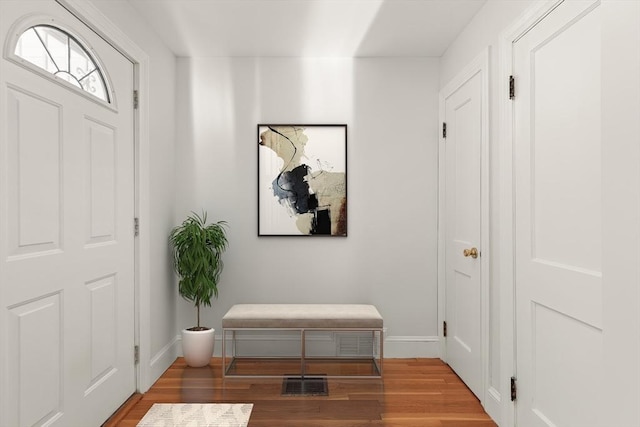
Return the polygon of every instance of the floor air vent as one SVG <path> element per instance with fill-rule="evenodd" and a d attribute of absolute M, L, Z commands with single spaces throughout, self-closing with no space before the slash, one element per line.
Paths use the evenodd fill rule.
<path fill-rule="evenodd" d="M 323 376 L 305 377 L 301 377 L 287 377 L 283 380 L 282 391 L 282 396 L 327 396 L 328 394 L 327 378 Z"/>

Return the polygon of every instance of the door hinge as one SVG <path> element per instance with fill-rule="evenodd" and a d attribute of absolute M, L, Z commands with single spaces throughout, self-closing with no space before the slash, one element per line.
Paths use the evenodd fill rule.
<path fill-rule="evenodd" d="M 134 218 L 134 237 L 137 237 L 139 234 L 139 218 L 135 217 L 137 218 Z"/>
<path fill-rule="evenodd" d="M 138 109 L 139 103 L 139 94 L 138 90 L 134 90 L 133 93 L 133 105 L 134 109 Z"/>
<path fill-rule="evenodd" d="M 513 75 L 512 74 L 509 78 L 509 99 L 511 100 L 515 99 L 515 80 Z"/>
<path fill-rule="evenodd" d="M 140 346 L 136 345 L 134 347 L 134 363 L 137 364 L 138 364 L 140 360 L 140 356 L 139 347 Z"/>
<path fill-rule="evenodd" d="M 447 136 L 447 126 L 445 122 L 443 122 L 442 125 L 442 136 L 445 140 Z"/>
<path fill-rule="evenodd" d="M 517 398 L 517 390 L 516 379 L 515 377 L 511 377 L 510 382 L 510 394 L 511 400 L 512 402 L 516 400 Z"/>
<path fill-rule="evenodd" d="M 447 337 L 447 325 L 446 321 L 443 321 L 443 336 L 446 337 Z"/>

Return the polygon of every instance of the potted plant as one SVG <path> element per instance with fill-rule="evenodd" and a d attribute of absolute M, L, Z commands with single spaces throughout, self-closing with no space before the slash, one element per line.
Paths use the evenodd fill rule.
<path fill-rule="evenodd" d="M 197 314 L 197 322 L 196 326 L 182 330 L 182 344 L 183 354 L 188 365 L 194 367 L 199 367 L 208 365 L 212 356 L 214 347 L 214 329 L 201 326 L 200 321 L 200 306 L 211 306 L 211 298 L 218 296 L 218 282 L 223 266 L 221 256 L 228 244 L 226 233 L 227 222 L 221 221 L 207 225 L 207 215 L 204 211 L 201 217 L 193 212 L 183 223 L 173 229 L 170 235 L 170 240 L 174 253 L 174 269 L 179 277 L 178 291 L 181 296 L 195 305 Z"/>

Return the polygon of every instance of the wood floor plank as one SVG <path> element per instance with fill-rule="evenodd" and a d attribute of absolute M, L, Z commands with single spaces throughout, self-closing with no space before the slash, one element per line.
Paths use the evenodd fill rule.
<path fill-rule="evenodd" d="M 111 420 L 118 420 L 102 427 L 134 427 L 154 403 L 254 403 L 249 427 L 463 427 L 495 427 L 496 425 L 485 412 L 477 399 L 448 366 L 438 359 L 389 359 L 384 361 L 384 379 L 328 379 L 328 396 L 292 396 L 282 395 L 282 379 L 257 379 L 221 378 L 221 359 L 213 358 L 210 366 L 203 368 L 189 368 L 180 357 L 145 394 L 131 407 L 127 407 L 126 413 L 118 413 Z M 279 365 L 271 361 L 268 365 L 269 370 L 288 369 L 290 364 L 284 363 Z M 340 369 L 344 371 L 358 371 L 352 366 Z M 259 362 L 255 361 L 251 369 L 260 369 Z"/>

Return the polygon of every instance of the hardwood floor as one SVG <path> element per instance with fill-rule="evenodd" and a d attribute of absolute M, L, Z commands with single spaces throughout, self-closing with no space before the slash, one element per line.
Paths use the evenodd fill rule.
<path fill-rule="evenodd" d="M 203 368 L 188 368 L 180 357 L 144 395 L 136 395 L 107 422 L 103 427 L 134 427 L 154 403 L 204 402 L 254 403 L 248 427 L 366 427 L 371 426 L 402 427 L 487 427 L 496 425 L 485 412 L 476 398 L 447 365 L 437 359 L 388 359 L 384 361 L 384 380 L 358 379 L 328 379 L 329 396 L 282 396 L 282 379 L 227 379 L 223 381 L 221 377 L 221 360 L 214 357 L 210 366 Z"/>

